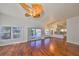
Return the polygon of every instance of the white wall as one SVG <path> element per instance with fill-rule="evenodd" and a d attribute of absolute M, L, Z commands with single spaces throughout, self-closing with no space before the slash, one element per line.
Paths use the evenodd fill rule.
<path fill-rule="evenodd" d="M 4 14 L 0 14 L 0 26 L 21 26 L 23 29 L 23 37 L 20 39 L 15 39 L 1 40 L 0 38 L 0 46 L 6 45 L 9 44 L 17 43 L 22 42 L 26 42 L 28 39 L 28 33 L 27 30 L 28 32 L 28 27 L 41 27 L 41 24 L 43 24 L 39 21 L 32 21 L 35 19 L 31 20 L 29 18 L 29 21 L 27 17 L 27 19 L 22 18 L 18 18 Z"/>
<path fill-rule="evenodd" d="M 74 17 L 67 19 L 67 41 L 72 43 L 77 44 L 79 45 L 79 16 L 75 17 Z"/>

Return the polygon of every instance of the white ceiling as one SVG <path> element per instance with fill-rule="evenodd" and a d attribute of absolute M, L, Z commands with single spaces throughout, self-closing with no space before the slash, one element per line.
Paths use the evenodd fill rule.
<path fill-rule="evenodd" d="M 42 17 L 39 18 L 38 19 L 42 19 L 42 21 L 46 21 L 46 20 L 51 19 L 53 20 L 54 19 L 54 20 L 57 19 L 58 20 L 64 19 L 69 17 L 73 17 L 73 16 L 79 16 L 79 4 L 77 3 L 75 4 L 75 3 L 70 3 L 70 4 L 67 4 L 67 3 L 45 3 L 45 4 L 42 4 L 44 8 L 44 13 Z M 22 18 L 22 19 L 35 19 L 35 18 L 32 18 L 32 17 L 26 17 L 24 15 L 26 11 L 18 3 L 10 3 L 8 4 L 6 3 L 6 4 L 0 4 L 0 12 L 2 14 L 10 15 L 10 16 L 18 17 L 18 18 Z M 37 19 L 37 18 L 36 19 Z"/>

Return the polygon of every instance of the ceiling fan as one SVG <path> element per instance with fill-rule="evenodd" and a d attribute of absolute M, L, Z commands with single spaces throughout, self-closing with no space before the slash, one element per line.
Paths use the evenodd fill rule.
<path fill-rule="evenodd" d="M 40 17 L 43 12 L 43 6 L 42 5 L 37 3 L 31 4 L 31 6 L 27 5 L 29 4 L 24 3 L 20 3 L 20 4 L 22 7 L 23 8 L 28 12 L 24 14 L 26 15 L 25 16 L 29 17 L 30 16 L 35 17 L 33 18 L 37 18 Z"/>

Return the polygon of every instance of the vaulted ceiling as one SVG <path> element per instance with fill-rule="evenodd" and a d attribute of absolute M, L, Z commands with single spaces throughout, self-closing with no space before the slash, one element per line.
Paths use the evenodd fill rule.
<path fill-rule="evenodd" d="M 0 14 L 4 14 L 9 15 L 14 17 L 21 18 L 26 20 L 30 19 L 34 21 L 39 20 L 37 21 L 46 22 L 49 20 L 53 20 L 51 21 L 58 20 L 62 20 L 66 19 L 70 17 L 77 16 L 79 16 L 79 5 L 77 2 L 76 4 L 74 3 L 66 4 L 68 3 L 42 3 L 44 11 L 44 13 L 40 18 L 26 17 L 24 16 L 26 15 L 24 15 L 26 11 L 17 3 L 8 3 L 10 4 L 4 3 L 5 4 L 0 4 Z M 30 4 L 29 3 L 29 5 L 30 5 Z"/>

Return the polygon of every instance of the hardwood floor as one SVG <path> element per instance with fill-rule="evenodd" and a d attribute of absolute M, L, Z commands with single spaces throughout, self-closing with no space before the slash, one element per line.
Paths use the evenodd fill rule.
<path fill-rule="evenodd" d="M 10 45 L 5 46 L 1 46 L 0 49 L 0 56 L 79 56 L 79 46 L 74 44 L 63 42 L 63 39 L 56 38 L 52 38 L 50 39 L 49 37 L 48 39 L 40 40 L 35 41 L 37 40 L 34 41 L 30 41 L 26 43 L 27 42 L 23 43 Z"/>

